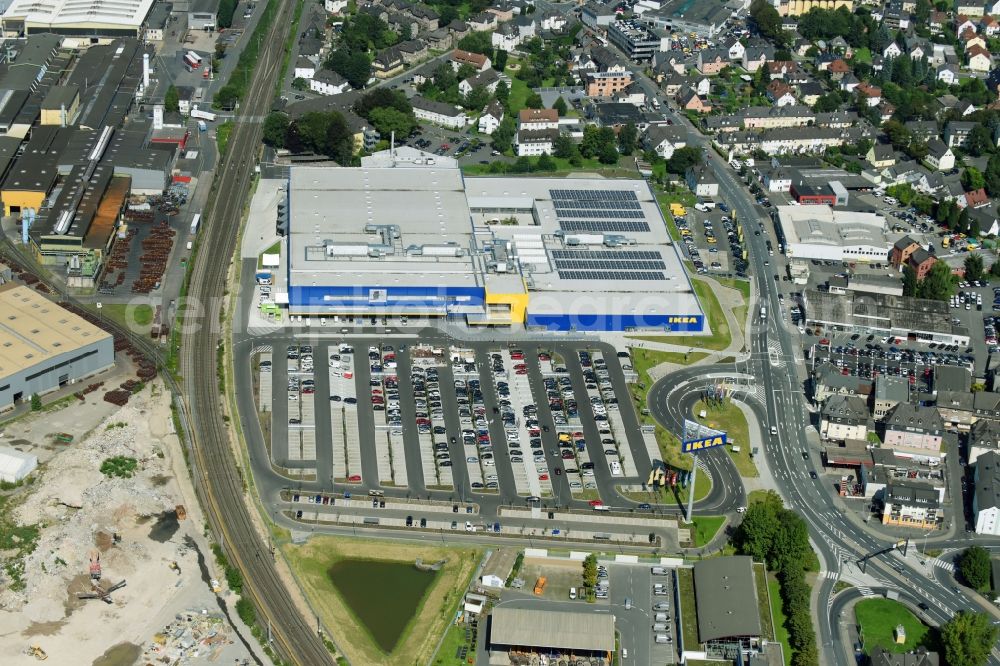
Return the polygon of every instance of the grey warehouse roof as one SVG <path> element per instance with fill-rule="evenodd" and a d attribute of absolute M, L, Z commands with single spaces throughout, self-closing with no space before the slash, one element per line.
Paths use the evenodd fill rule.
<path fill-rule="evenodd" d="M 613 651 L 615 647 L 614 632 L 614 617 L 609 613 L 555 611 L 501 607 L 496 607 L 492 614 L 491 643 L 498 645 L 542 647 L 595 652 Z"/>
<path fill-rule="evenodd" d="M 760 636 L 762 631 L 757 611 L 756 590 L 751 556 L 735 556 L 714 558 L 698 562 L 694 566 L 694 577 L 699 638 L 702 643 L 717 639 L 738 636 Z"/>

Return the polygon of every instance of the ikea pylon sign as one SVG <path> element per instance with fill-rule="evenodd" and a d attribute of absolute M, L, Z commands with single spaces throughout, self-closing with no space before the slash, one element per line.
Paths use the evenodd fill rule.
<path fill-rule="evenodd" d="M 719 434 L 692 440 L 683 441 L 681 449 L 683 453 L 692 453 L 719 446 L 725 446 L 727 442 L 727 437 L 726 433 L 719 433 Z"/>

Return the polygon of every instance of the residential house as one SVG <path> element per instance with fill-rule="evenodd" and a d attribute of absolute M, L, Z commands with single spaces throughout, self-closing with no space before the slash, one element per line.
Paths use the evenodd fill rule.
<path fill-rule="evenodd" d="M 982 456 L 989 452 L 1000 453 L 1000 422 L 990 419 L 980 419 L 971 425 L 967 440 L 968 464 L 974 464 Z"/>
<path fill-rule="evenodd" d="M 632 72 L 623 66 L 619 66 L 605 71 L 590 71 L 585 73 L 585 86 L 586 94 L 591 97 L 610 97 L 629 86 L 632 82 Z"/>
<path fill-rule="evenodd" d="M 396 45 L 385 49 L 377 54 L 372 63 L 372 70 L 376 78 L 382 79 L 389 78 L 403 71 L 405 64 L 402 53 Z"/>
<path fill-rule="evenodd" d="M 520 34 L 516 26 L 511 23 L 503 23 L 497 30 L 492 33 L 491 42 L 493 48 L 504 50 L 509 52 L 515 50 L 522 42 Z"/>
<path fill-rule="evenodd" d="M 699 113 L 710 113 L 712 109 L 711 103 L 707 97 L 699 96 L 694 89 L 690 89 L 683 91 L 678 97 L 678 104 L 681 109 L 695 111 Z"/>
<path fill-rule="evenodd" d="M 736 61 L 742 61 L 747 50 L 739 38 L 733 37 L 726 43 L 724 47 L 727 51 L 729 61 L 733 62 Z"/>
<path fill-rule="evenodd" d="M 821 411 L 820 426 L 821 437 L 826 440 L 843 441 L 850 439 L 857 440 L 866 440 L 871 419 L 865 399 L 854 395 L 835 395 L 825 400 Z"/>
<path fill-rule="evenodd" d="M 908 403 L 900 403 L 886 415 L 884 422 L 885 428 L 883 446 L 895 450 L 898 455 L 920 457 L 936 460 L 940 458 L 944 431 L 944 423 L 938 411 L 934 407 L 919 406 Z M 911 256 L 911 260 L 922 251 L 918 250 Z"/>
<path fill-rule="evenodd" d="M 792 177 L 790 173 L 781 168 L 775 168 L 764 174 L 764 184 L 769 192 L 789 192 L 792 184 Z"/>
<path fill-rule="evenodd" d="M 886 486 L 884 491 L 882 523 L 887 525 L 907 527 L 924 530 L 937 529 L 944 518 L 941 509 L 941 492 L 928 484 L 901 480 L 892 480 Z"/>
<path fill-rule="evenodd" d="M 806 82 L 798 84 L 797 88 L 798 96 L 801 102 L 809 106 L 815 105 L 819 98 L 825 94 L 826 90 L 820 82 L 815 80 L 811 80 Z"/>
<path fill-rule="evenodd" d="M 989 72 L 992 66 L 991 53 L 983 47 L 977 46 L 973 46 L 966 51 L 967 59 L 967 68 L 972 71 L 977 72 Z"/>
<path fill-rule="evenodd" d="M 1000 23 L 992 16 L 984 16 L 980 23 L 980 27 L 983 35 L 984 35 L 988 38 L 997 36 L 1000 32 Z"/>
<path fill-rule="evenodd" d="M 459 107 L 431 100 L 416 95 L 410 99 L 416 118 L 427 121 L 434 124 L 453 129 L 461 129 L 467 125 L 468 119 L 465 112 Z"/>
<path fill-rule="evenodd" d="M 455 72 L 463 65 L 469 65 L 479 72 L 485 71 L 491 67 L 491 59 L 485 55 L 458 49 L 454 49 L 450 56 L 450 61 Z"/>
<path fill-rule="evenodd" d="M 341 14 L 348 7 L 348 0 L 325 0 L 324 5 L 325 10 L 332 14 Z"/>
<path fill-rule="evenodd" d="M 955 20 L 955 34 L 960 37 L 964 34 L 968 32 L 975 34 L 978 30 L 978 26 L 975 21 L 974 21 L 964 14 L 959 14 Z"/>
<path fill-rule="evenodd" d="M 984 188 L 979 189 L 967 192 L 961 198 L 958 203 L 961 208 L 979 209 L 987 207 L 992 203 Z"/>
<path fill-rule="evenodd" d="M 513 24 L 517 29 L 521 43 L 536 36 L 537 24 L 533 16 L 521 13 L 514 19 Z"/>
<path fill-rule="evenodd" d="M 962 147 L 966 144 L 968 137 L 976 126 L 977 123 L 965 121 L 951 121 L 946 124 L 944 131 L 944 142 L 950 147 Z"/>
<path fill-rule="evenodd" d="M 615 102 L 632 104 L 638 107 L 643 107 L 646 103 L 646 95 L 644 90 L 638 82 L 634 82 L 613 96 Z"/>
<path fill-rule="evenodd" d="M 646 150 L 651 150 L 664 159 L 670 160 L 674 151 L 687 145 L 687 132 L 683 127 L 676 125 L 657 124 L 649 127 L 643 135 L 643 145 Z"/>
<path fill-rule="evenodd" d="M 881 420 L 893 409 L 898 405 L 909 401 L 909 383 L 906 378 L 881 374 L 876 379 L 872 407 L 872 415 L 877 420 Z"/>
<path fill-rule="evenodd" d="M 429 52 L 428 44 L 420 39 L 413 39 L 404 41 L 396 45 L 399 50 L 405 64 L 411 64 L 427 56 Z"/>
<path fill-rule="evenodd" d="M 812 399 L 817 405 L 821 405 L 833 396 L 860 396 L 866 399 L 872 393 L 873 389 L 871 381 L 860 377 L 849 375 L 843 375 L 841 369 L 830 363 L 824 363 L 815 371 L 811 375 Z"/>
<path fill-rule="evenodd" d="M 958 74 L 953 65 L 942 64 L 936 68 L 936 79 L 950 86 L 958 83 Z"/>
<path fill-rule="evenodd" d="M 957 391 L 937 390 L 935 406 L 945 423 L 947 427 L 962 431 L 970 430 L 973 425 L 981 421 L 1000 421 L 1000 393 L 985 391 Z"/>
<path fill-rule="evenodd" d="M 719 188 L 719 183 L 711 169 L 708 169 L 704 164 L 698 166 L 689 168 L 686 174 L 686 181 L 689 189 L 699 197 L 711 197 L 718 196 Z"/>
<path fill-rule="evenodd" d="M 911 254 L 908 260 L 908 264 L 915 272 L 918 280 L 923 279 L 937 260 L 935 256 L 923 248 L 919 248 Z"/>
<path fill-rule="evenodd" d="M 697 80 L 694 86 L 695 91 L 702 96 L 708 96 L 711 92 L 711 79 L 703 76 Z"/>
<path fill-rule="evenodd" d="M 423 33 L 422 37 L 431 49 L 442 51 L 451 48 L 456 40 L 451 32 L 446 28 L 439 28 L 436 30 Z"/>
<path fill-rule="evenodd" d="M 914 120 L 916 121 L 907 121 L 904 125 L 911 136 L 925 142 L 940 135 L 940 131 L 936 122 L 930 121 Z"/>
<path fill-rule="evenodd" d="M 882 89 L 876 86 L 873 86 L 867 83 L 860 83 L 855 89 L 860 101 L 861 99 L 870 107 L 876 107 L 881 101 Z"/>
<path fill-rule="evenodd" d="M 454 43 L 458 43 L 461 39 L 471 33 L 472 31 L 467 23 L 458 19 L 455 19 L 446 26 L 447 31 L 451 34 L 452 40 Z"/>
<path fill-rule="evenodd" d="M 504 117 L 504 107 L 498 100 L 492 100 L 484 109 L 478 121 L 478 132 L 490 135 L 495 131 Z"/>
<path fill-rule="evenodd" d="M 687 77 L 676 73 L 672 73 L 661 82 L 665 93 L 669 97 L 676 97 L 681 90 L 691 82 Z"/>
<path fill-rule="evenodd" d="M 860 82 L 853 73 L 848 73 L 842 77 L 839 83 L 840 90 L 845 92 L 852 93 L 855 91 Z"/>
<path fill-rule="evenodd" d="M 528 156 L 551 155 L 554 150 L 554 144 L 559 135 L 558 129 L 543 129 L 537 130 L 519 129 L 515 140 L 518 156 Z"/>
<path fill-rule="evenodd" d="M 313 77 L 310 81 L 310 90 L 322 95 L 334 95 L 341 94 L 350 89 L 350 83 L 339 74 L 331 70 L 320 69 Z"/>
<path fill-rule="evenodd" d="M 889 258 L 890 265 L 901 271 L 903 267 L 908 264 L 910 256 L 919 249 L 923 247 L 909 236 L 904 236 L 895 242 L 890 251 Z"/>
<path fill-rule="evenodd" d="M 986 41 L 984 37 L 971 30 L 967 30 L 960 35 L 959 41 L 962 45 L 963 49 L 966 53 L 974 47 L 986 49 Z"/>
<path fill-rule="evenodd" d="M 491 94 L 495 92 L 501 76 L 493 69 L 489 69 L 462 80 L 459 84 L 459 92 L 463 95 L 467 95 L 475 88 L 480 86 L 484 88 Z"/>
<path fill-rule="evenodd" d="M 794 105 L 797 101 L 792 87 L 780 80 L 772 80 L 767 86 L 765 95 L 776 107 L 780 107 Z"/>
<path fill-rule="evenodd" d="M 540 29 L 547 32 L 560 32 L 565 29 L 568 24 L 568 20 L 565 15 L 557 11 L 552 10 L 543 15 L 539 24 Z"/>
<path fill-rule="evenodd" d="M 413 19 L 417 21 L 422 31 L 433 31 L 439 29 L 439 16 L 436 11 L 428 7 L 421 5 L 413 5 L 406 11 Z"/>
<path fill-rule="evenodd" d="M 498 25 L 497 15 L 488 11 L 484 11 L 476 14 L 466 19 L 466 22 L 472 31 L 478 32 L 491 31 L 495 30 Z"/>
<path fill-rule="evenodd" d="M 777 79 L 783 80 L 787 79 L 790 74 L 799 72 L 798 64 L 794 61 L 768 61 L 766 65 L 772 80 Z"/>
<path fill-rule="evenodd" d="M 882 54 L 884 58 L 896 58 L 902 55 L 902 50 L 898 43 L 892 41 L 883 49 Z"/>
<path fill-rule="evenodd" d="M 881 169 L 891 166 L 896 163 L 895 152 L 891 144 L 875 143 L 870 149 L 866 155 L 866 159 L 874 168 Z"/>
<path fill-rule="evenodd" d="M 307 58 L 299 56 L 296 60 L 294 68 L 293 77 L 295 79 L 300 79 L 311 80 L 314 76 L 316 74 L 317 68 L 315 63 Z"/>
<path fill-rule="evenodd" d="M 774 56 L 774 50 L 773 46 L 751 46 L 746 49 L 741 59 L 743 68 L 750 73 L 756 72 L 759 68 L 764 66 L 769 60 L 773 60 Z"/>
<path fill-rule="evenodd" d="M 700 74 L 707 75 L 716 75 L 723 69 L 729 65 L 728 54 L 724 51 L 720 49 L 704 49 L 698 52 L 697 67 Z"/>
<path fill-rule="evenodd" d="M 979 455 L 975 460 L 970 456 L 970 464 L 975 462 L 973 499 L 972 504 L 976 533 L 996 536 L 1000 536 L 1000 453 L 995 449 L 991 449 Z"/>
<path fill-rule="evenodd" d="M 955 167 L 955 155 L 947 145 L 939 139 L 934 138 L 927 143 L 928 153 L 924 160 L 928 167 L 936 170 L 945 172 L 949 171 Z"/>
<path fill-rule="evenodd" d="M 828 70 L 833 81 L 839 81 L 847 74 L 851 73 L 850 65 L 842 58 L 838 58 L 829 64 Z"/>
<path fill-rule="evenodd" d="M 523 109 L 519 112 L 518 123 L 518 129 L 534 131 L 548 129 L 558 129 L 559 123 L 559 119 L 557 111 L 553 109 Z"/>

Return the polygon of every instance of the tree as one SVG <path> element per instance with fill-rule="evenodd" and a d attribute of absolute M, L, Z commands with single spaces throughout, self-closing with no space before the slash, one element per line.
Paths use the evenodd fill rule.
<path fill-rule="evenodd" d="M 491 136 L 493 149 L 502 152 L 506 152 L 511 149 L 514 136 L 516 132 L 516 124 L 512 116 L 508 114 L 501 121 Z"/>
<path fill-rule="evenodd" d="M 578 154 L 578 150 L 576 145 L 570 137 L 566 135 L 561 134 L 553 141 L 553 153 L 556 158 L 569 159 Z"/>
<path fill-rule="evenodd" d="M 219 28 L 226 29 L 231 28 L 233 18 L 237 4 L 237 0 L 220 0 L 219 7 L 217 14 L 217 23 Z"/>
<path fill-rule="evenodd" d="M 959 557 L 958 569 L 962 577 L 969 586 L 981 592 L 989 588 L 991 576 L 991 560 L 989 552 L 981 546 L 971 546 L 963 551 Z M 978 259 L 978 272 L 975 277 L 969 277 L 977 281 L 982 271 L 982 259 L 979 255 L 975 254 L 966 258 L 965 263 L 968 278 L 969 264 L 971 259 Z"/>
<path fill-rule="evenodd" d="M 764 0 L 754 0 L 749 11 L 754 24 L 760 34 L 771 41 L 780 46 L 785 43 L 786 37 L 782 29 L 782 20 L 776 9 L 768 2 Z"/>
<path fill-rule="evenodd" d="M 492 60 L 492 68 L 499 73 L 503 73 L 508 59 L 508 52 L 502 49 L 497 49 L 494 54 L 494 58 Z"/>
<path fill-rule="evenodd" d="M 775 502 L 780 503 L 780 498 L 770 490 L 764 502 L 757 502 L 750 505 L 744 515 L 743 521 L 737 529 L 734 541 L 739 552 L 752 556 L 756 561 L 767 562 L 773 539 L 779 528 L 777 512 L 775 508 Z"/>
<path fill-rule="evenodd" d="M 603 164 L 617 164 L 620 156 L 618 149 L 614 142 L 603 143 L 600 148 L 597 156 L 599 161 Z"/>
<path fill-rule="evenodd" d="M 506 107 L 510 91 L 506 82 L 501 80 L 498 83 L 494 92 L 494 98 Z"/>
<path fill-rule="evenodd" d="M 325 135 L 322 152 L 342 166 L 352 165 L 354 155 L 354 134 L 341 113 L 334 111 L 327 114 L 331 117 Z"/>
<path fill-rule="evenodd" d="M 461 39 L 458 43 L 457 48 L 468 51 L 485 55 L 493 61 L 494 51 L 492 45 L 492 37 L 490 32 L 472 32 Z"/>
<path fill-rule="evenodd" d="M 626 155 L 632 155 L 638 146 L 638 131 L 636 127 L 633 123 L 629 123 L 620 129 L 618 137 L 618 147 L 621 154 Z"/>
<path fill-rule="evenodd" d="M 583 582 L 585 587 L 590 588 L 596 587 L 598 570 L 597 565 L 597 558 L 595 554 L 591 553 L 586 556 L 583 562 Z"/>
<path fill-rule="evenodd" d="M 296 90 L 303 91 L 308 90 L 310 86 L 308 81 L 302 77 L 295 77 L 292 82 L 291 87 Z"/>
<path fill-rule="evenodd" d="M 263 140 L 265 144 L 276 148 L 280 148 L 284 147 L 285 139 L 289 124 L 289 118 L 285 113 L 276 111 L 269 114 L 265 119 L 263 126 Z"/>
<path fill-rule="evenodd" d="M 284 143 L 285 148 L 293 154 L 298 154 L 304 151 L 305 147 L 297 122 L 293 122 L 289 123 L 285 136 Z"/>
<path fill-rule="evenodd" d="M 33 393 L 30 398 L 30 405 L 31 411 L 40 411 L 43 406 L 42 400 L 37 393 Z"/>
<path fill-rule="evenodd" d="M 1000 261 L 995 261 L 990 268 L 990 275 L 993 277 L 1000 277 Z"/>
<path fill-rule="evenodd" d="M 990 152 L 993 150 L 992 134 L 988 128 L 981 124 L 977 124 L 970 133 L 967 140 L 967 148 L 969 152 L 975 156 L 981 156 Z"/>
<path fill-rule="evenodd" d="M 535 92 L 531 92 L 527 97 L 525 103 L 525 108 L 536 109 L 544 109 L 544 103 L 540 95 Z"/>
<path fill-rule="evenodd" d="M 915 269 L 908 264 L 905 264 L 903 270 L 902 282 L 903 290 L 903 295 L 909 297 L 914 297 L 917 295 L 918 287 L 919 286 Z"/>
<path fill-rule="evenodd" d="M 384 87 L 379 87 L 364 95 L 354 103 L 353 110 L 361 117 L 368 119 L 371 111 L 380 108 L 393 108 L 405 114 L 412 115 L 412 106 L 403 92 L 399 90 L 394 90 Z"/>
<path fill-rule="evenodd" d="M 989 159 L 986 171 L 984 175 L 985 179 L 985 185 L 987 193 L 992 197 L 1000 196 L 1000 154 L 993 154 Z"/>
<path fill-rule="evenodd" d="M 235 86 L 231 83 L 222 87 L 216 94 L 214 98 L 213 103 L 224 109 L 230 110 L 234 108 L 239 99 L 239 93 Z"/>
<path fill-rule="evenodd" d="M 553 104 L 552 109 L 556 110 L 559 117 L 565 116 L 568 110 L 568 107 L 564 99 L 560 95 Z"/>
<path fill-rule="evenodd" d="M 929 0 L 917 0 L 915 8 L 915 17 L 917 26 L 923 25 L 927 25 L 929 20 L 931 9 L 931 4 Z"/>
<path fill-rule="evenodd" d="M 813 107 L 813 111 L 819 113 L 827 113 L 836 111 L 841 106 L 842 102 L 840 95 L 836 92 L 831 92 L 819 97 Z"/>
<path fill-rule="evenodd" d="M 977 168 L 970 166 L 963 171 L 961 178 L 962 184 L 967 191 L 974 191 L 985 187 L 985 177 Z"/>
<path fill-rule="evenodd" d="M 675 150 L 673 154 L 666 164 L 667 171 L 671 173 L 681 175 L 685 174 L 689 168 L 696 166 L 701 163 L 702 157 L 701 151 L 697 148 L 688 146 Z"/>
<path fill-rule="evenodd" d="M 179 112 L 179 94 L 177 88 L 171 83 L 166 92 L 164 98 L 164 109 L 168 112 Z"/>
<path fill-rule="evenodd" d="M 983 613 L 960 611 L 942 626 L 940 632 L 944 655 L 944 661 L 951 666 L 982 666 L 987 663 L 992 647 L 997 639 L 1000 628 L 992 626 L 990 616 Z"/>
<path fill-rule="evenodd" d="M 941 261 L 936 261 L 920 283 L 918 289 L 918 296 L 922 298 L 933 300 L 946 300 L 952 295 L 954 286 L 951 270 L 945 262 Z"/>
<path fill-rule="evenodd" d="M 535 166 L 538 171 L 551 172 L 556 170 L 557 165 L 553 158 L 547 154 L 543 153 L 539 158 Z"/>
<path fill-rule="evenodd" d="M 362 88 L 370 78 L 371 68 L 368 56 L 365 51 L 352 51 L 345 48 L 339 48 L 331 53 L 326 62 L 327 68 L 341 75 L 355 88 Z"/>
<path fill-rule="evenodd" d="M 465 108 L 478 111 L 483 109 L 490 100 L 490 94 L 487 88 L 482 85 L 476 85 L 465 96 L 463 102 Z"/>
<path fill-rule="evenodd" d="M 368 119 L 383 138 L 388 138 L 394 133 L 397 141 L 407 137 L 417 126 L 417 121 L 412 113 L 406 114 L 393 107 L 379 107 L 369 112 Z"/>

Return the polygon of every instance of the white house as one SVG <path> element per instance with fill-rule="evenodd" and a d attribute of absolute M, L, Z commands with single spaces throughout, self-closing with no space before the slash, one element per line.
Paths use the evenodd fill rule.
<path fill-rule="evenodd" d="M 326 11 L 332 14 L 341 14 L 348 7 L 348 0 L 325 0 L 324 5 Z"/>
<path fill-rule="evenodd" d="M 790 190 L 792 181 L 789 173 L 781 169 L 773 169 L 764 175 L 764 183 L 769 192 L 789 192 Z"/>
<path fill-rule="evenodd" d="M 504 116 L 504 107 L 497 100 L 493 100 L 484 108 L 483 112 L 478 121 L 478 132 L 490 135 L 497 129 Z"/>
<path fill-rule="evenodd" d="M 554 150 L 554 144 L 559 135 L 558 129 L 543 129 L 537 130 L 523 129 L 519 129 L 516 139 L 517 151 L 517 156 L 528 156 L 551 155 Z"/>
<path fill-rule="evenodd" d="M 975 521 L 975 532 L 981 534 L 1000 535 L 1000 453 L 992 450 L 979 456 L 976 461 L 974 474 L 975 486 L 973 494 L 973 510 Z"/>
<path fill-rule="evenodd" d="M 739 39 L 734 38 L 726 47 L 728 51 L 730 61 L 742 60 L 746 52 L 746 48 Z"/>
<path fill-rule="evenodd" d="M 887 45 L 884 49 L 882 54 L 884 58 L 894 58 L 899 57 L 902 53 L 900 46 L 894 41 Z"/>
<path fill-rule="evenodd" d="M 20 481 L 37 468 L 38 463 L 37 456 L 19 451 L 10 447 L 3 447 L 0 451 L 0 481 L 7 483 L 16 483 Z"/>
<path fill-rule="evenodd" d="M 462 80 L 459 84 L 459 91 L 463 96 L 469 94 L 476 86 L 482 86 L 491 94 L 495 93 L 498 84 L 500 80 L 500 76 L 495 70 L 489 69 Z"/>
<path fill-rule="evenodd" d="M 646 149 L 651 150 L 664 159 L 670 159 L 676 150 L 686 146 L 687 133 L 683 128 L 673 125 L 658 124 L 649 126 L 643 138 L 643 144 Z"/>
<path fill-rule="evenodd" d="M 958 75 L 950 65 L 941 65 L 936 72 L 936 76 L 937 80 L 942 82 L 949 86 L 958 83 Z"/>
<path fill-rule="evenodd" d="M 491 35 L 491 43 L 494 49 L 499 49 L 510 52 L 516 49 L 521 43 L 522 39 L 517 27 L 509 23 L 505 23 Z"/>
<path fill-rule="evenodd" d="M 697 82 L 694 88 L 696 92 L 699 96 L 708 96 L 711 91 L 711 80 L 707 77 L 701 77 Z"/>
<path fill-rule="evenodd" d="M 719 191 L 719 184 L 712 171 L 708 169 L 703 165 L 699 165 L 701 166 L 689 168 L 686 175 L 686 179 L 689 189 L 698 196 L 703 197 L 713 197 L 718 195 Z"/>
<path fill-rule="evenodd" d="M 563 14 L 555 11 L 552 11 L 545 14 L 541 20 L 540 27 L 542 30 L 551 32 L 556 31 L 560 31 L 566 27 L 568 20 Z"/>
<path fill-rule="evenodd" d="M 296 61 L 294 69 L 294 74 L 293 78 L 299 78 L 307 80 L 311 80 L 314 76 L 316 72 L 316 65 L 306 57 L 299 57 Z"/>
<path fill-rule="evenodd" d="M 337 73 L 330 70 L 321 69 L 317 72 L 310 81 L 310 88 L 312 91 L 322 95 L 334 95 L 341 94 L 349 89 L 350 85 L 347 80 Z"/>
<path fill-rule="evenodd" d="M 941 171 L 949 171 L 955 167 L 955 155 L 947 145 L 939 139 L 934 138 L 927 142 L 928 152 L 925 161 L 930 168 Z"/>
<path fill-rule="evenodd" d="M 481 577 L 481 582 L 483 587 L 498 588 L 502 588 L 506 585 L 504 579 L 492 574 L 488 574 Z"/>
<path fill-rule="evenodd" d="M 467 125 L 468 119 L 464 111 L 459 107 L 427 99 L 416 94 L 410 101 L 413 108 L 415 117 L 441 126 L 456 129 L 461 129 Z"/>

